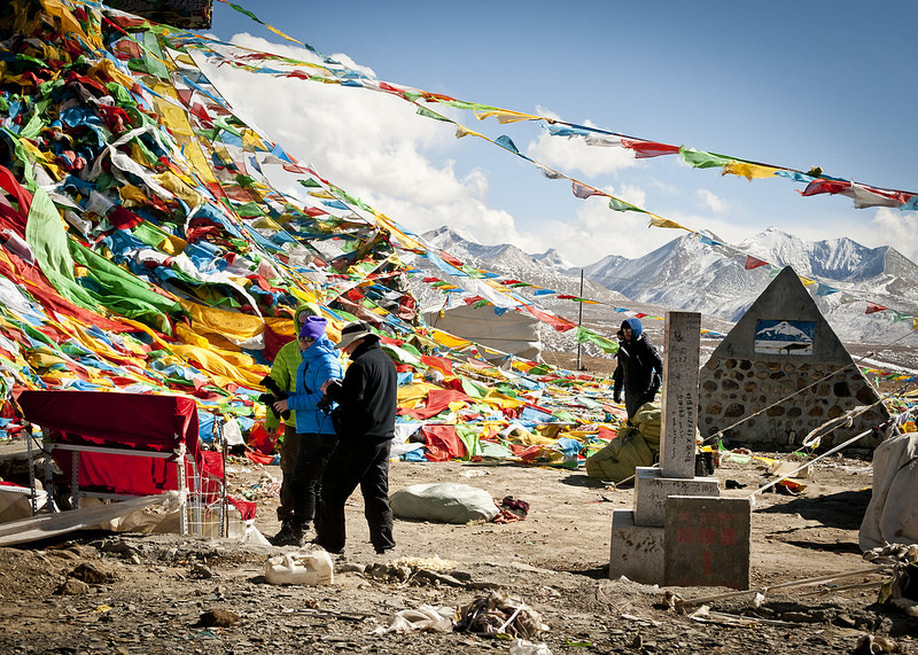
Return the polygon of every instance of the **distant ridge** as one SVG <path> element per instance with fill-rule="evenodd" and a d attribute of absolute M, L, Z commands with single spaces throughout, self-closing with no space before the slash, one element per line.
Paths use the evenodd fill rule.
<path fill-rule="evenodd" d="M 891 247 L 868 248 L 848 238 L 807 242 L 775 228 L 770 228 L 736 245 L 736 249 L 780 267 L 792 266 L 797 274 L 841 291 L 815 298 L 817 305 L 839 336 L 845 341 L 869 343 L 888 343 L 912 330 L 908 322 L 895 322 L 892 311 L 881 315 L 866 315 L 866 300 L 910 314 L 918 313 L 918 265 Z M 697 311 L 731 321 L 736 322 L 770 281 L 769 266 L 746 271 L 744 259 L 726 257 L 690 234 L 670 242 L 643 257 L 631 260 L 612 256 L 585 268 L 588 277 L 632 299 L 678 309 Z"/>
<path fill-rule="evenodd" d="M 848 238 L 808 242 L 772 227 L 736 245 L 736 249 L 780 267 L 791 265 L 798 274 L 840 291 L 826 296 L 814 296 L 817 305 L 843 342 L 885 344 L 901 338 L 912 330 L 910 321 L 896 321 L 894 312 L 866 315 L 866 300 L 912 315 L 918 314 L 918 265 L 890 246 L 868 248 Z M 639 303 L 675 310 L 693 311 L 735 323 L 771 280 L 769 266 L 745 270 L 745 259 L 728 257 L 690 235 L 684 235 L 637 259 L 612 254 L 584 268 L 587 283 L 583 296 L 616 305 Z M 571 265 L 553 249 L 533 256 L 510 244 L 483 246 L 445 226 L 423 235 L 429 242 L 478 267 L 569 294 L 579 293 L 580 268 Z M 551 295 L 539 299 L 547 306 L 552 306 Z M 714 241 L 724 241 L 709 232 Z M 566 315 L 574 313 L 568 305 Z"/>

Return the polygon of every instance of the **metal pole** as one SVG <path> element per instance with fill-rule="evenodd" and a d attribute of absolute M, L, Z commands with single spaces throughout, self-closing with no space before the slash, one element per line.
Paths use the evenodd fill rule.
<path fill-rule="evenodd" d="M 30 499 L 31 503 L 32 517 L 38 513 L 38 505 L 36 484 L 34 468 L 32 441 L 33 437 L 31 424 L 25 421 L 23 425 L 23 430 L 26 435 L 27 445 L 27 452 L 29 471 Z"/>
<path fill-rule="evenodd" d="M 582 371 L 581 358 L 581 343 L 579 338 L 579 334 L 582 323 L 583 305 L 582 300 L 578 300 L 579 305 L 578 326 L 577 358 L 577 369 Z M 580 287 L 579 298 L 583 299 L 584 272 L 581 268 L 580 279 Z"/>
<path fill-rule="evenodd" d="M 222 429 L 224 421 L 221 417 L 221 441 L 222 471 L 220 509 L 220 537 L 229 537 L 229 518 L 227 510 L 227 491 L 226 470 L 228 450 L 227 440 Z"/>

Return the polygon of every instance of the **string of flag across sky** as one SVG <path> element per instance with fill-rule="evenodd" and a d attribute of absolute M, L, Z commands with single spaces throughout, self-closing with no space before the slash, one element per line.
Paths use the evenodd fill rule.
<path fill-rule="evenodd" d="M 570 180 L 573 196 L 584 200 L 596 196 L 608 198 L 609 209 L 646 214 L 650 226 L 683 230 L 726 257 L 741 260 L 746 271 L 769 265 L 771 277 L 776 275 L 780 267 L 669 219 L 665 218 L 552 168 L 524 154 L 507 134 L 492 139 L 421 103 L 438 104 L 471 111 L 479 121 L 494 117 L 501 125 L 523 121 L 541 121 L 552 136 L 577 138 L 592 146 L 618 146 L 632 151 L 637 159 L 677 154 L 687 163 L 696 168 L 721 168 L 722 174 L 740 175 L 750 180 L 777 177 L 807 184 L 801 195 L 839 194 L 852 197 L 857 208 L 883 206 L 909 210 L 918 209 L 918 196 L 913 192 L 871 186 L 825 174 L 817 167 L 805 172 L 790 168 L 640 138 L 604 129 L 453 98 L 449 96 L 376 80 L 320 53 L 310 46 L 261 21 L 256 15 L 235 3 L 220 0 L 286 39 L 301 45 L 320 59 L 321 63 L 308 62 L 256 51 L 234 59 L 231 53 L 217 51 L 210 45 L 223 42 L 190 34 L 185 44 L 222 58 L 225 63 L 251 72 L 283 76 L 378 91 L 397 96 L 413 104 L 420 115 L 455 125 L 457 138 L 474 136 L 498 146 L 535 166 L 546 178 Z M 858 296 L 858 292 L 836 288 L 805 276 L 798 276 L 805 287 L 816 285 L 815 294 L 820 297 L 842 292 L 845 302 L 863 300 L 866 314 L 890 312 L 893 322 L 911 320 L 912 329 L 918 329 L 918 317 Z M 554 294 L 557 298 L 582 303 L 606 304 L 599 301 L 563 294 L 518 280 L 505 281 L 505 286 L 530 287 L 539 295 Z M 440 280 L 429 280 L 443 291 L 456 293 L 461 291 Z M 269 62 L 274 66 L 294 67 L 292 71 L 259 65 L 254 62 Z M 500 275 L 487 274 L 498 283 Z"/>

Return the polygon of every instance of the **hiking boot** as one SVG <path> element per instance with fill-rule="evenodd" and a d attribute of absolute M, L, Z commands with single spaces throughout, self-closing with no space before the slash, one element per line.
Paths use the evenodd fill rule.
<path fill-rule="evenodd" d="M 302 523 L 294 520 L 288 520 L 283 522 L 282 527 L 275 536 L 268 540 L 273 545 L 278 547 L 287 546 L 294 546 L 298 547 L 302 545 L 304 534 L 304 527 Z"/>

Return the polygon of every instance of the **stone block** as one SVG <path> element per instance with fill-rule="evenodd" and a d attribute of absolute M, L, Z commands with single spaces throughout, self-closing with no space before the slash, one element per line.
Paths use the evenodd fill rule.
<path fill-rule="evenodd" d="M 720 495 L 719 482 L 716 477 L 664 478 L 660 470 L 649 467 L 636 467 L 634 503 L 635 523 L 640 526 L 653 527 L 663 527 L 665 515 L 665 499 L 671 495 L 716 497 Z"/>
<path fill-rule="evenodd" d="M 633 510 L 613 510 L 609 573 L 610 580 L 624 576 L 633 581 L 645 584 L 661 584 L 664 561 L 664 528 L 635 526 Z"/>
<path fill-rule="evenodd" d="M 751 499 L 670 495 L 665 501 L 664 556 L 664 584 L 668 586 L 725 586 L 737 589 L 748 589 L 750 570 Z"/>

